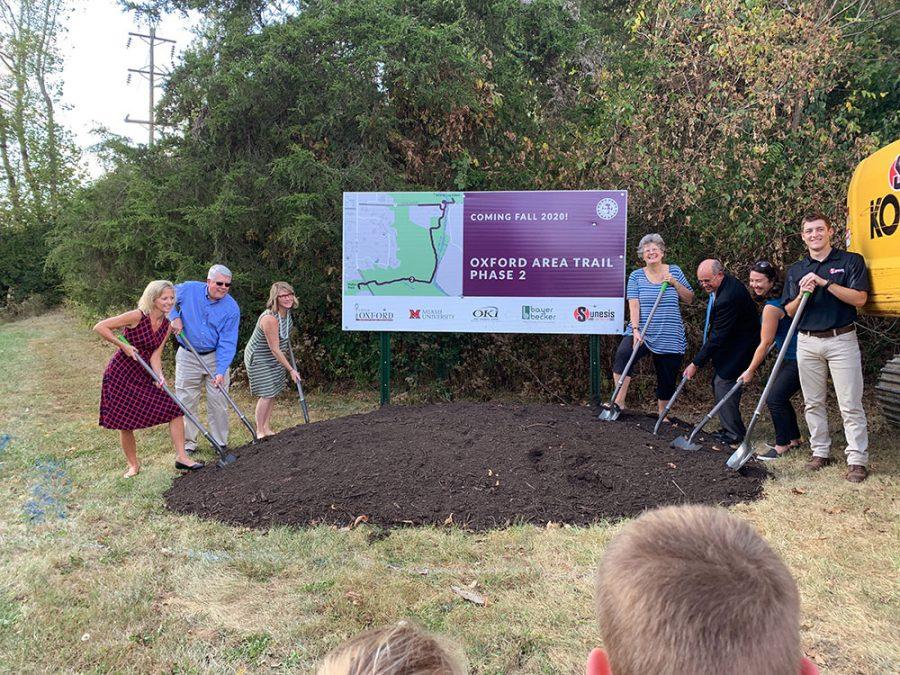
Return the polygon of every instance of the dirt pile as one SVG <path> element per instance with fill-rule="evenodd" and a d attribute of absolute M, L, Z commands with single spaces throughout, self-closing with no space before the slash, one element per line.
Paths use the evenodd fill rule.
<path fill-rule="evenodd" d="M 211 466 L 178 478 L 165 496 L 169 509 L 247 526 L 331 524 L 348 525 L 365 515 L 368 523 L 385 527 L 451 523 L 478 531 L 518 522 L 588 524 L 599 520 L 634 516 L 649 507 L 686 502 L 727 505 L 759 498 L 766 473 L 760 466 L 748 465 L 739 474 L 726 470 L 725 461 L 732 450 L 699 437 L 705 448 L 693 454 L 669 448 L 670 441 L 690 428 L 665 424 L 657 437 L 652 435 L 655 418 L 624 413 L 617 422 L 599 422 L 592 408 L 552 405 L 455 403 L 423 406 L 391 406 L 373 412 L 298 426 L 255 444 L 234 450 L 240 459 L 227 470 Z"/>

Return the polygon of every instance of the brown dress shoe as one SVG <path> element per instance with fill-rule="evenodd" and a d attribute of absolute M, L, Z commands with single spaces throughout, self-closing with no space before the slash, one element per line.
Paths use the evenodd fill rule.
<path fill-rule="evenodd" d="M 867 467 L 860 465 L 849 465 L 848 471 L 845 477 L 849 482 L 856 483 L 860 483 L 866 480 L 868 474 Z"/>
<path fill-rule="evenodd" d="M 832 458 L 825 458 L 817 456 L 813 456 L 806 464 L 806 469 L 810 471 L 818 471 L 827 466 L 833 463 Z"/>

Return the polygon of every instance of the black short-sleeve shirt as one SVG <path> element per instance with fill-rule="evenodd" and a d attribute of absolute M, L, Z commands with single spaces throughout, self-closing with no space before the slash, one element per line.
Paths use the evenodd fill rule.
<path fill-rule="evenodd" d="M 870 291 L 870 281 L 864 258 L 858 254 L 836 249 L 832 249 L 827 258 L 821 261 L 814 260 L 807 255 L 789 268 L 782 297 L 785 303 L 792 301 L 799 295 L 799 281 L 807 274 L 812 272 L 823 278 L 841 286 L 866 292 Z M 854 322 L 858 316 L 856 308 L 840 300 L 831 292 L 818 287 L 809 300 L 797 329 L 817 331 L 843 327 Z"/>

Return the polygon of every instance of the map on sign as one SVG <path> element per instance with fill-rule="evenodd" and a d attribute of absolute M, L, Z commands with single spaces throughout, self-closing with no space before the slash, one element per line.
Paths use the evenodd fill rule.
<path fill-rule="evenodd" d="M 344 193 L 344 296 L 462 296 L 463 228 L 463 193 Z"/>

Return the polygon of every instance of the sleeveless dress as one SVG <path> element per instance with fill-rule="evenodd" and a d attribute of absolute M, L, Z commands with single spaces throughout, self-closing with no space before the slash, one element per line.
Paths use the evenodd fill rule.
<path fill-rule="evenodd" d="M 183 415 L 180 409 L 161 388 L 157 388 L 150 376 L 137 361 L 128 357 L 123 351 L 117 350 L 107 365 L 103 375 L 100 406 L 100 426 L 108 429 L 129 430 L 145 428 L 167 423 Z M 150 317 L 145 315 L 134 328 L 124 328 L 123 334 L 149 365 L 152 353 L 168 338 L 169 322 L 165 317 L 155 333 L 152 329 Z"/>
<path fill-rule="evenodd" d="M 287 370 L 277 361 L 270 348 L 261 324 L 262 317 L 274 315 L 278 320 L 279 347 L 285 355 L 289 355 L 290 346 L 289 341 L 291 326 L 290 316 L 281 317 L 277 312 L 267 310 L 259 316 L 253 332 L 244 351 L 244 361 L 250 384 L 251 395 L 263 398 L 272 398 L 276 396 L 284 389 L 287 379 Z"/>

